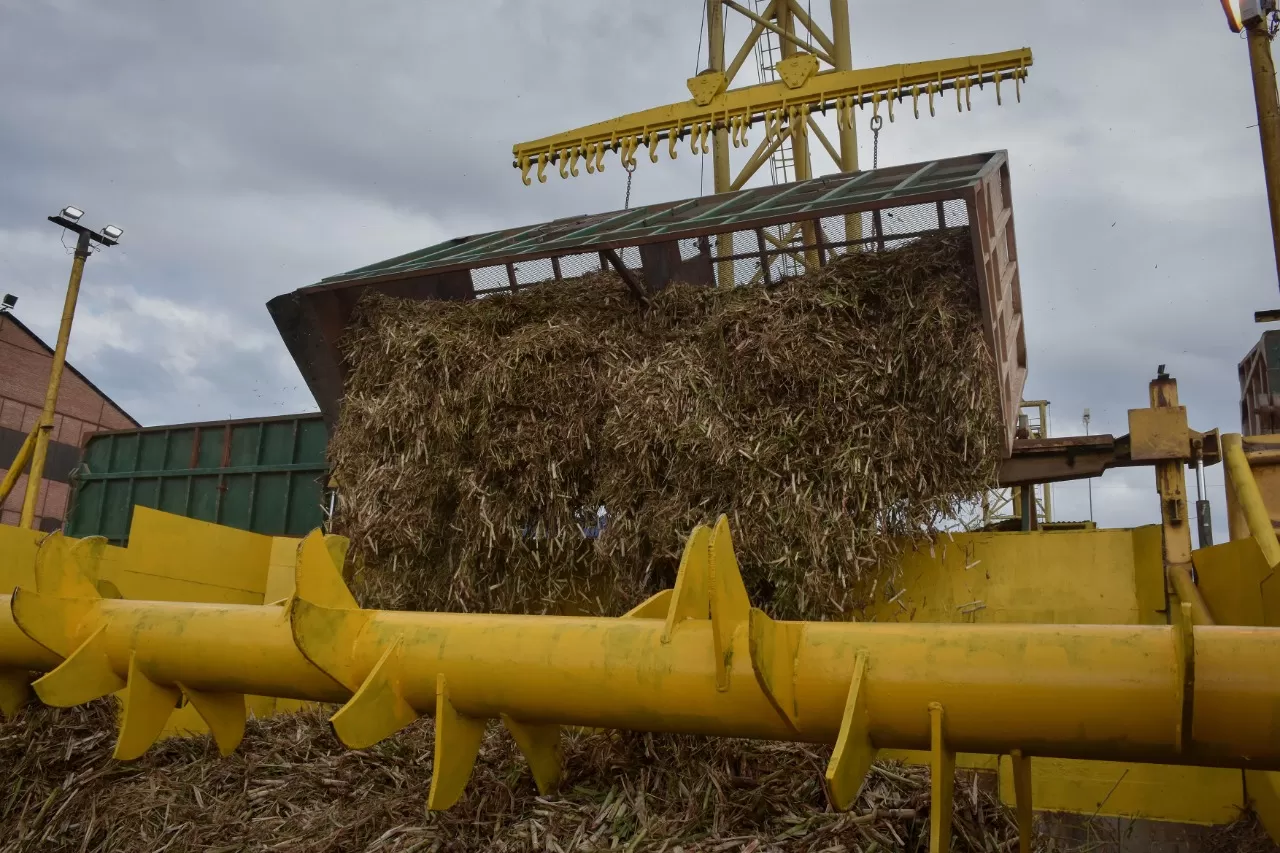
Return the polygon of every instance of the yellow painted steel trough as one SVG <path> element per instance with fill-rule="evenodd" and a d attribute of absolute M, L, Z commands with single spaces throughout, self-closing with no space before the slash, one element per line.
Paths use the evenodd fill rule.
<path fill-rule="evenodd" d="M 35 589 L 18 588 L 0 614 L 0 656 L 10 707 L 24 686 L 26 670 L 47 671 L 33 686 L 47 705 L 70 706 L 123 690 L 125 703 L 116 757 L 136 758 L 156 740 L 183 696 L 204 717 L 224 754 L 235 748 L 243 732 L 246 693 L 344 704 L 331 721 L 346 745 L 360 749 L 391 735 L 423 714 L 436 717 L 437 736 L 429 808 L 446 808 L 459 798 L 472 769 L 487 719 L 500 718 L 513 733 L 543 791 L 553 788 L 560 774 L 559 726 L 570 725 L 835 743 L 825 782 L 834 806 L 850 805 L 878 749 L 930 750 L 936 802 L 948 802 L 956 751 L 1012 755 L 1018 789 L 1029 791 L 1029 757 L 1131 761 L 1280 770 L 1280 629 L 1193 624 L 1186 604 L 1174 625 L 1064 625 L 777 622 L 750 605 L 738 571 L 727 523 L 723 518 L 714 530 L 697 528 L 687 543 L 676 585 L 618 619 L 388 612 L 359 609 L 341 579 L 342 540 L 313 533 L 299 546 L 295 593 L 284 607 L 102 599 L 91 581 L 105 545 L 99 540 L 45 539 L 41 551 L 62 549 L 61 559 L 37 559 Z M 935 838 L 949 838 L 947 809 L 935 809 Z M 1021 797 L 1019 816 L 1029 822 L 1030 802 Z"/>

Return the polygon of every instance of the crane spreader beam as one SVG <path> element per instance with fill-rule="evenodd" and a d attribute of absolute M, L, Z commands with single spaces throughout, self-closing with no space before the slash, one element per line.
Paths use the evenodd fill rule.
<path fill-rule="evenodd" d="M 666 140 L 669 157 L 676 158 L 678 141 L 689 136 L 692 152 L 708 153 L 713 130 L 728 129 L 735 148 L 747 144 L 747 131 L 758 121 L 764 121 L 766 140 L 777 136 L 786 129 L 806 124 L 810 112 L 834 110 L 840 129 L 852 124 L 854 108 L 870 105 L 877 116 L 883 104 L 892 122 L 895 104 L 910 96 L 913 114 L 918 118 L 922 97 L 933 116 L 936 96 L 954 89 L 959 111 L 971 106 L 971 87 L 993 83 L 998 103 L 1002 103 L 1001 84 L 1012 80 L 1018 100 L 1033 57 L 1029 48 L 1005 52 L 864 69 L 817 71 L 817 58 L 809 54 L 796 55 L 778 65 L 782 80 L 726 91 L 724 73 L 706 72 L 687 81 L 695 99 L 642 111 L 513 146 L 514 162 L 527 186 L 532 180 L 528 174 L 535 166 L 538 180 L 545 182 L 547 164 L 557 164 L 561 178 L 579 175 L 578 163 L 581 159 L 589 173 L 604 169 L 604 153 L 617 150 L 623 164 L 635 164 L 638 147 L 647 146 L 650 161 L 658 162 L 660 140 Z"/>

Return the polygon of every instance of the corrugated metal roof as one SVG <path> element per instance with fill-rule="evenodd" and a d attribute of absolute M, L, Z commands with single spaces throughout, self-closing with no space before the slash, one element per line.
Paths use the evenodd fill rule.
<path fill-rule="evenodd" d="M 571 217 L 530 226 L 453 239 L 413 252 L 323 279 L 317 288 L 375 280 L 385 280 L 465 268 L 671 240 L 719 231 L 745 229 L 838 213 L 919 202 L 956 195 L 1005 158 L 1001 151 L 851 173 L 841 173 L 789 184 L 765 186 L 728 193 L 587 216 Z"/>

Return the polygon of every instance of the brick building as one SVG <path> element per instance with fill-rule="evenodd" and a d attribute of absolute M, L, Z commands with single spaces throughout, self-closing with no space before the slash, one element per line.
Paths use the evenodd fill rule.
<path fill-rule="evenodd" d="M 36 508 L 36 525 L 43 530 L 58 530 L 65 515 L 70 492 L 70 474 L 78 462 L 83 441 L 92 432 L 103 429 L 129 429 L 140 425 L 68 362 L 63 373 L 41 491 Z M 6 472 L 41 413 L 54 350 L 10 312 L 0 312 L 0 478 Z M 0 510 L 0 524 L 18 524 L 27 478 L 24 474 Z"/>

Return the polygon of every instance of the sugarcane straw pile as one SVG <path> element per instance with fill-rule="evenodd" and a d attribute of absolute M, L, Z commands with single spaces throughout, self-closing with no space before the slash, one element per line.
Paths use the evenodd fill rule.
<path fill-rule="evenodd" d="M 363 301 L 343 346 L 352 369 L 330 452 L 342 499 L 335 530 L 350 537 L 354 556 L 364 565 L 356 590 L 365 605 L 436 610 L 617 614 L 674 579 L 684 541 L 693 527 L 727 513 L 751 600 L 782 618 L 847 618 L 861 607 L 858 581 L 886 570 L 904 540 L 925 535 L 994 483 L 1002 450 L 996 378 L 981 326 L 969 237 L 964 229 L 914 241 L 893 251 L 853 253 L 782 285 L 719 289 L 673 284 L 642 311 L 617 276 L 603 273 L 464 303 L 405 301 L 375 295 Z M 598 539 L 582 535 L 604 506 L 608 521 Z"/>
<path fill-rule="evenodd" d="M 350 752 L 336 742 L 320 709 L 249 721 L 244 741 L 234 754 L 222 759 L 209 736 L 164 740 L 135 763 L 111 759 L 118 714 L 114 698 L 77 708 L 57 709 L 33 704 L 0 726 L 0 853 L 67 851 L 243 853 L 268 850 L 289 853 L 448 851 L 632 851 L 636 853 L 764 853 L 768 851 L 927 851 L 930 786 L 925 768 L 877 763 L 851 812 L 830 812 L 818 782 L 829 750 L 808 745 L 620 733 L 566 733 L 564 783 L 554 796 L 539 797 L 523 759 L 504 729 L 491 725 L 466 794 L 451 810 L 432 814 L 423 810 L 430 779 L 433 731 L 429 718 L 368 750 Z M 993 778 L 961 770 L 956 783 L 953 851 L 1016 850 L 1016 821 L 995 795 Z M 1043 825 L 1035 849 L 1097 853 L 1129 849 L 1123 828 L 1109 833 L 1109 821 L 1079 819 L 1086 829 L 1065 840 L 1053 824 Z M 1276 853 L 1254 816 L 1246 815 L 1230 827 L 1197 830 L 1198 851 Z"/>

